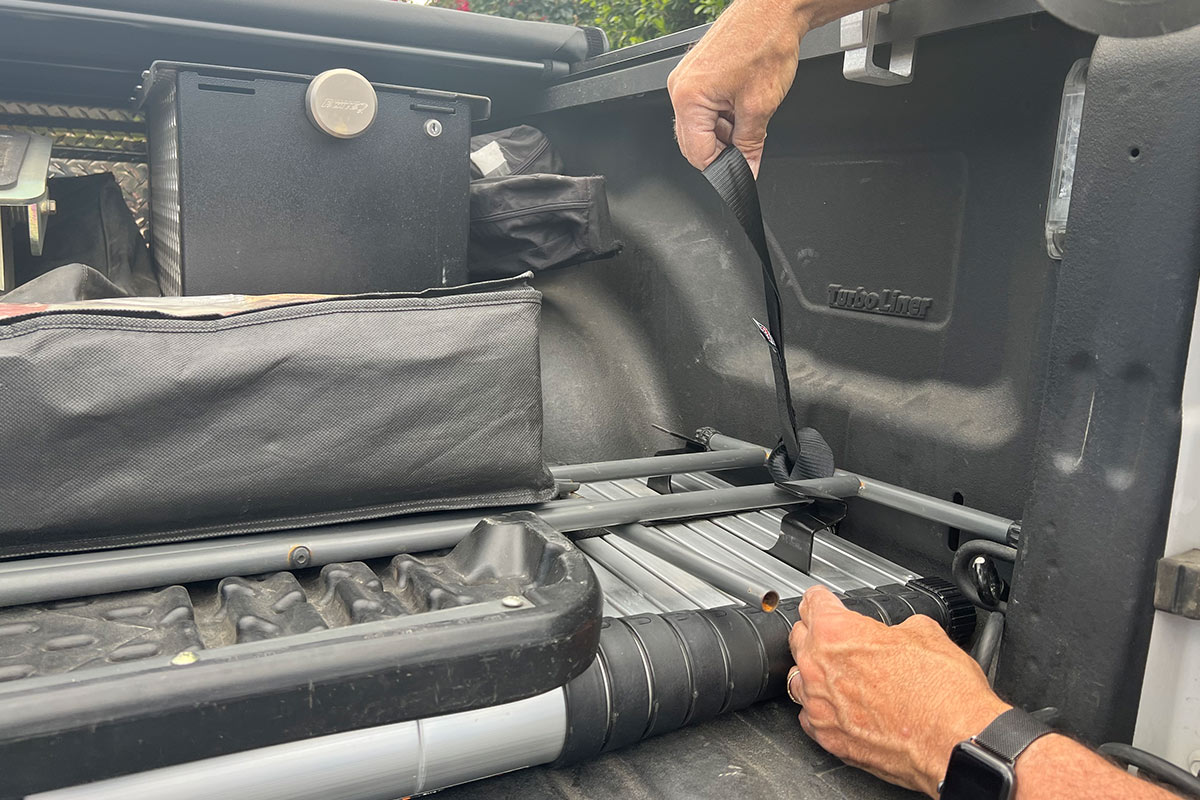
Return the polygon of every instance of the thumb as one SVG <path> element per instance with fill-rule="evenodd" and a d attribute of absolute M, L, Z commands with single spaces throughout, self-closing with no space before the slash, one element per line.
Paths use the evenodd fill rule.
<path fill-rule="evenodd" d="M 742 103 L 735 106 L 732 142 L 741 151 L 752 170 L 757 179 L 767 133 L 767 125 L 771 116 L 771 112 L 765 112 L 752 103 Z"/>

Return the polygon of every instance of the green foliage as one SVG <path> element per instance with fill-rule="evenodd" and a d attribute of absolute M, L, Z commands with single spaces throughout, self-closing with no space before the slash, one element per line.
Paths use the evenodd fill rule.
<path fill-rule="evenodd" d="M 634 44 L 711 21 L 725 8 L 730 0 L 432 0 L 429 5 L 526 20 L 544 21 L 576 25 L 593 25 L 606 30 L 613 48 Z"/>

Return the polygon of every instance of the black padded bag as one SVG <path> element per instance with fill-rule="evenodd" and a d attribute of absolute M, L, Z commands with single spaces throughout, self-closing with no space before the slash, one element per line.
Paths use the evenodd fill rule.
<path fill-rule="evenodd" d="M 606 195 L 605 180 L 602 176 L 577 177 L 548 174 L 530 174 L 475 180 L 470 187 L 471 218 L 468 262 L 469 274 L 474 281 L 514 276 L 527 271 L 539 272 L 612 256 L 620 250 L 621 245 L 615 238 Z"/>
<path fill-rule="evenodd" d="M 519 280 L 417 293 L 331 297 L 307 296 L 117 299 L 48 307 L 0 304 L 0 447 L 6 459 L 0 488 L 0 555 L 44 553 L 261 531 L 435 510 L 534 503 L 551 499 L 555 488 L 542 458 L 542 406 L 538 341 L 540 294 Z"/>
<path fill-rule="evenodd" d="M 470 146 L 471 176 L 472 180 L 488 177 L 542 173 L 563 173 L 563 162 L 545 133 L 527 124 L 514 127 L 471 137 Z"/>
<path fill-rule="evenodd" d="M 158 296 L 162 294 L 145 239 L 142 235 L 112 172 L 84 176 L 51 178 L 48 182 L 49 197 L 56 202 L 56 212 L 48 217 L 42 256 L 31 256 L 27 239 L 19 238 L 14 250 L 15 274 L 18 286 L 39 277 L 61 266 L 76 263 L 90 266 L 126 294 L 138 296 Z"/>
<path fill-rule="evenodd" d="M 470 235 L 468 254 L 468 273 L 473 281 L 515 276 L 526 271 L 540 272 L 611 256 L 620 251 L 621 244 L 616 240 L 608 206 L 605 179 L 601 176 L 563 176 L 564 164 L 547 135 L 532 126 L 523 125 L 471 137 Z"/>
<path fill-rule="evenodd" d="M 0 302 L 13 304 L 62 303 L 98 299 L 128 297 L 130 293 L 111 282 L 104 274 L 89 266 L 82 264 L 68 264 L 53 269 L 6 293 L 0 295 Z"/>

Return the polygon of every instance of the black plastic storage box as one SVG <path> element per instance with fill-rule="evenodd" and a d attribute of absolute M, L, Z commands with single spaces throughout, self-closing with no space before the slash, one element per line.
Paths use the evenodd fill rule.
<path fill-rule="evenodd" d="M 465 283 L 469 216 L 469 139 L 472 119 L 487 118 L 491 101 L 482 97 L 376 84 L 349 70 L 333 70 L 313 76 L 156 61 L 145 76 L 140 100 L 149 125 L 153 252 L 165 295 L 301 292 L 341 294 L 381 291 L 406 291 Z"/>

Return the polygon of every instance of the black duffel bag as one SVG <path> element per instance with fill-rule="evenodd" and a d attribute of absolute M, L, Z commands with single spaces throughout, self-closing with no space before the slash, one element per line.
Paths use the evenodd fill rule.
<path fill-rule="evenodd" d="M 560 268 L 615 255 L 622 247 L 615 237 L 603 176 L 563 176 L 563 163 L 549 139 L 538 129 L 524 125 L 471 137 L 470 233 L 467 270 L 473 280 L 486 280 Z"/>
<path fill-rule="evenodd" d="M 0 447 L 6 461 L 0 486 L 0 556 L 55 552 L 263 531 L 434 510 L 534 503 L 551 499 L 555 488 L 542 458 L 542 405 L 537 334 L 541 296 L 521 279 L 419 293 L 342 296 L 281 295 L 260 297 L 119 298 L 55 305 L 0 304 Z"/>

